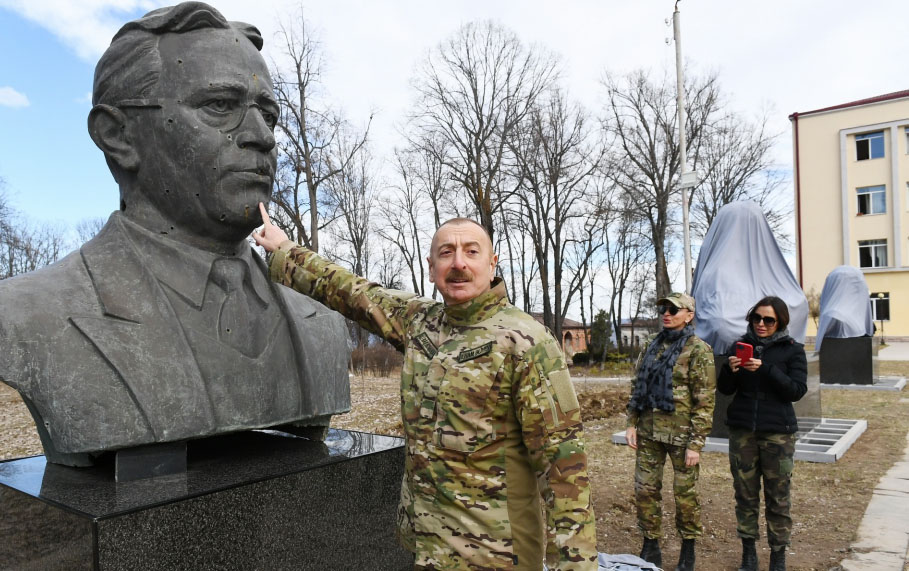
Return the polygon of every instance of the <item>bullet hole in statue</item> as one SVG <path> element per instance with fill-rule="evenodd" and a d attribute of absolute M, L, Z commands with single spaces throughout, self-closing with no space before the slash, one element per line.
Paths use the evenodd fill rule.
<path fill-rule="evenodd" d="M 224 221 L 226 218 L 226 214 L 222 214 L 219 219 L 220 221 Z"/>

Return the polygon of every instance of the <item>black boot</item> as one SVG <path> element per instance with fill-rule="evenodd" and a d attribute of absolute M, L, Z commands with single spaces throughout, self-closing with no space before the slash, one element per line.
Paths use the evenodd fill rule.
<path fill-rule="evenodd" d="M 659 539 L 653 539 L 645 537 L 640 555 L 640 558 L 658 567 L 662 567 L 662 560 L 661 551 L 659 543 Z"/>
<path fill-rule="evenodd" d="M 694 571 L 695 567 L 695 539 L 683 539 L 678 564 L 675 569 L 675 571 Z"/>
<path fill-rule="evenodd" d="M 769 571 L 786 571 L 786 567 L 785 558 L 786 552 L 784 548 L 777 550 L 771 550 Z"/>
<path fill-rule="evenodd" d="M 742 560 L 741 565 L 738 571 L 757 571 L 758 567 L 758 562 L 755 544 L 755 539 L 751 538 L 742 538 Z"/>

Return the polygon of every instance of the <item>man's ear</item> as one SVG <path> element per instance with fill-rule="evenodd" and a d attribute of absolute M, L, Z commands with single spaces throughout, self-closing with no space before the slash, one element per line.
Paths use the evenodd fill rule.
<path fill-rule="evenodd" d="M 430 256 L 426 258 L 428 265 L 428 270 L 429 276 L 428 276 L 430 283 L 434 283 L 434 280 L 432 272 L 433 264 L 431 256 Z"/>
<path fill-rule="evenodd" d="M 88 130 L 93 141 L 104 153 L 107 158 L 112 161 L 125 171 L 136 171 L 139 167 L 139 158 L 127 130 L 127 117 L 120 109 L 106 104 L 94 105 L 88 116 Z"/>

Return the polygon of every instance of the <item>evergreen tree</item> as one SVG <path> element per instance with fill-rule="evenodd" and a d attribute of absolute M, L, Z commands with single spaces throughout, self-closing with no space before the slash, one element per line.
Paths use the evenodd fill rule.
<path fill-rule="evenodd" d="M 590 343 L 588 350 L 591 362 L 597 361 L 602 362 L 606 360 L 607 353 L 613 346 L 611 339 L 612 333 L 612 326 L 608 315 L 604 310 L 600 310 L 594 318 L 591 325 Z"/>

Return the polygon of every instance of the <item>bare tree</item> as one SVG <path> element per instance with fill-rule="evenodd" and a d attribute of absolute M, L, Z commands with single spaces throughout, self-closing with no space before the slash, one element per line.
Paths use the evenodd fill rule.
<path fill-rule="evenodd" d="M 447 146 L 438 149 L 438 159 L 467 193 L 478 213 L 481 223 L 494 236 L 494 215 L 505 199 L 496 184 L 504 163 L 508 140 L 512 132 L 527 113 L 539 94 L 551 84 L 557 75 L 555 58 L 536 47 L 525 47 L 514 33 L 491 21 L 467 23 L 429 54 L 415 81 L 419 97 L 415 112 L 411 118 L 419 140 L 446 140 Z"/>
<path fill-rule="evenodd" d="M 788 217 L 780 204 L 781 194 L 780 190 L 787 178 L 782 171 L 774 169 L 771 154 L 776 135 L 768 133 L 766 114 L 756 122 L 752 122 L 736 114 L 729 112 L 707 125 L 698 157 L 698 168 L 706 174 L 701 183 L 690 191 L 691 225 L 694 234 L 703 238 L 721 207 L 734 201 L 751 200 L 760 204 L 776 236 L 781 237 L 783 221 Z"/>
<path fill-rule="evenodd" d="M 655 256 L 655 279 L 657 296 L 667 295 L 671 289 L 667 263 L 668 242 L 677 221 L 673 208 L 681 198 L 678 184 L 681 171 L 679 152 L 675 81 L 664 72 L 660 82 L 653 81 L 647 72 L 639 70 L 622 77 L 607 75 L 604 82 L 609 96 L 603 126 L 615 143 L 607 171 L 613 179 L 632 199 L 639 213 L 647 220 Z M 690 165 L 705 175 L 705 179 L 689 192 L 694 233 L 703 236 L 721 206 L 736 200 L 754 200 L 761 204 L 778 234 L 786 214 L 779 205 L 779 190 L 784 177 L 772 168 L 771 153 L 775 135 L 768 133 L 766 116 L 754 123 L 729 110 L 715 73 L 698 76 L 687 72 L 685 90 L 687 118 L 686 131 Z"/>
<path fill-rule="evenodd" d="M 334 156 L 350 157 L 344 169 L 339 169 L 336 175 L 326 180 L 327 201 L 337 213 L 337 219 L 331 227 L 333 239 L 332 258 L 348 266 L 351 271 L 360 276 L 369 277 L 371 248 L 370 241 L 372 230 L 372 213 L 375 202 L 377 188 L 371 154 L 358 133 L 343 131 L 334 140 Z"/>
<path fill-rule="evenodd" d="M 276 131 L 279 153 L 278 170 L 273 200 L 276 206 L 275 220 L 292 238 L 314 251 L 318 251 L 320 246 L 319 233 L 333 218 L 334 214 L 324 200 L 324 185 L 328 180 L 344 171 L 367 139 L 371 117 L 360 139 L 353 145 L 343 145 L 347 154 L 337 155 L 333 154 L 337 149 L 336 141 L 345 123 L 341 116 L 320 100 L 323 58 L 320 44 L 311 32 L 301 10 L 297 16 L 279 24 L 280 56 L 284 66 L 272 61 L 271 72 L 281 112 Z"/>
<path fill-rule="evenodd" d="M 11 224 L 0 230 L 0 279 L 12 277 L 16 275 L 33 271 L 58 260 L 65 252 L 65 232 L 58 226 L 50 224 L 34 224 L 21 219 L 14 219 Z"/>
<path fill-rule="evenodd" d="M 408 157 L 404 164 L 399 162 L 398 167 L 407 165 L 409 176 L 417 191 L 425 196 L 431 206 L 433 227 L 437 228 L 457 209 L 453 202 L 453 185 L 456 181 L 441 158 L 449 155 L 451 146 L 448 140 L 437 133 L 429 132 L 418 138 L 409 137 L 409 145 L 403 153 Z"/>
<path fill-rule="evenodd" d="M 655 279 L 658 296 L 668 295 L 672 290 L 667 267 L 667 244 L 672 222 L 670 207 L 678 194 L 678 180 L 681 170 L 679 152 L 675 86 L 665 73 L 659 83 L 653 82 L 646 71 L 638 70 L 620 78 L 607 73 L 604 82 L 607 92 L 607 102 L 602 126 L 615 142 L 606 173 L 631 199 L 638 212 L 648 223 L 655 256 Z M 686 131 L 692 158 L 697 162 L 702 134 L 709 119 L 719 106 L 719 86 L 715 75 L 699 77 L 688 74 L 688 82 L 685 87 L 688 115 Z"/>
<path fill-rule="evenodd" d="M 518 208 L 506 208 L 500 210 L 498 215 L 501 232 L 497 233 L 499 261 L 497 271 L 508 281 L 512 302 L 521 307 L 527 313 L 531 313 L 536 305 L 539 292 L 538 265 L 532 253 L 533 247 L 527 228 L 526 220 Z"/>
<path fill-rule="evenodd" d="M 517 182 L 517 191 L 514 196 L 531 243 L 537 264 L 542 295 L 544 324 L 559 338 L 566 312 L 583 281 L 587 260 L 599 246 L 593 238 L 596 225 L 587 218 L 593 212 L 587 199 L 590 178 L 598 165 L 599 155 L 590 141 L 587 115 L 579 105 L 567 103 L 563 92 L 553 89 L 545 100 L 535 104 L 515 132 L 509 144 L 515 158 L 513 175 Z M 569 262 L 570 252 L 578 256 L 573 267 Z"/>
<path fill-rule="evenodd" d="M 77 223 L 75 228 L 77 237 L 80 244 L 87 242 L 97 234 L 105 224 L 105 220 L 100 217 L 91 217 L 89 218 L 84 218 Z"/>
<path fill-rule="evenodd" d="M 378 205 L 385 223 L 376 230 L 382 238 L 398 251 L 409 273 L 412 290 L 422 296 L 426 295 L 427 268 L 424 261 L 429 252 L 429 242 L 432 232 L 427 226 L 435 222 L 434 228 L 440 224 L 440 204 L 444 182 L 438 163 L 433 163 L 432 156 L 418 149 L 404 150 L 396 149 L 394 153 L 395 159 L 395 169 L 399 182 L 392 188 L 392 192 Z M 432 221 L 425 215 L 428 209 L 433 210 Z"/>
<path fill-rule="evenodd" d="M 5 181 L 0 177 L 0 280 L 35 270 L 58 260 L 64 252 L 66 242 L 65 233 L 61 227 L 51 224 L 36 224 L 25 219 L 10 205 L 5 192 Z"/>
<path fill-rule="evenodd" d="M 629 298 L 630 346 L 632 356 L 635 350 L 634 337 L 635 328 L 641 319 L 645 319 L 652 315 L 657 297 L 653 295 L 652 274 L 648 267 L 638 265 L 633 271 L 629 283 Z M 641 344 L 636 348 L 638 352 L 643 349 L 645 345 Z"/>
<path fill-rule="evenodd" d="M 599 211 L 602 215 L 604 224 L 608 229 L 604 241 L 605 266 L 611 286 L 609 298 L 609 312 L 619 351 L 626 350 L 620 335 L 622 320 L 631 299 L 633 287 L 636 281 L 635 276 L 646 274 L 652 263 L 650 241 L 647 235 L 646 220 L 638 214 L 634 201 L 626 194 L 615 188 L 609 187 L 600 190 L 601 201 Z M 600 184 L 607 184 L 602 179 Z"/>

